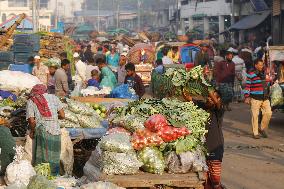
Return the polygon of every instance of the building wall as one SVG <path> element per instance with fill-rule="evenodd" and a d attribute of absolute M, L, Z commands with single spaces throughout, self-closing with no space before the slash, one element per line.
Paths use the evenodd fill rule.
<path fill-rule="evenodd" d="M 194 15 L 202 14 L 206 14 L 208 16 L 231 15 L 231 3 L 226 3 L 226 0 L 216 0 L 205 2 L 198 2 L 196 7 L 196 2 L 195 0 L 193 1 L 189 0 L 187 5 L 181 5 L 181 18 L 186 18 L 190 17 Z"/>
<path fill-rule="evenodd" d="M 69 18 L 74 17 L 74 12 L 77 11 L 81 11 L 82 9 L 82 4 L 84 1 L 85 0 L 49 0 L 49 4 L 48 7 L 49 9 L 54 11 L 55 14 L 56 8 L 56 1 L 57 1 L 58 13 L 59 17 L 64 18 Z"/>
<path fill-rule="evenodd" d="M 28 2 L 26 3 L 20 0 L 11 0 L 15 2 L 11 4 L 10 0 L 3 0 L 5 1 L 0 1 L 0 21 L 1 23 L 13 17 L 13 16 L 25 13 L 27 16 L 32 17 L 32 13 L 30 1 L 26 1 Z M 48 10 L 45 8 L 39 10 L 39 22 L 40 28 L 45 29 L 50 28 L 51 24 L 51 21 L 52 11 Z"/>
<path fill-rule="evenodd" d="M 218 35 L 218 33 L 225 31 L 226 22 L 230 21 L 230 16 L 232 13 L 231 3 L 229 3 L 225 0 L 217 0 L 198 2 L 196 4 L 196 0 L 181 1 L 181 9 L 180 7 L 182 27 L 181 29 L 184 33 L 186 29 L 191 30 L 195 28 L 201 31 L 201 35 L 197 35 L 201 38 L 207 37 L 209 33 L 213 32 Z M 219 41 L 224 43 L 224 39 L 222 35 L 219 35 Z"/>

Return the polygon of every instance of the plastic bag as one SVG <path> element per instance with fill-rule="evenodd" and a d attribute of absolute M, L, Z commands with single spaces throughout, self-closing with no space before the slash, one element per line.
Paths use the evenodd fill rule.
<path fill-rule="evenodd" d="M 56 189 L 57 187 L 54 183 L 48 180 L 47 179 L 46 177 L 39 175 L 35 175 L 37 176 L 33 176 L 30 180 L 29 185 L 28 183 L 27 189 L 44 189 L 42 188 L 47 189 Z"/>
<path fill-rule="evenodd" d="M 208 171 L 208 167 L 207 167 L 205 155 L 202 151 L 203 150 L 198 149 L 197 150 L 193 152 L 193 171 L 195 172 Z"/>
<path fill-rule="evenodd" d="M 157 131 L 161 130 L 162 127 L 167 126 L 168 126 L 168 124 L 167 120 L 163 115 L 159 114 L 155 114 L 148 118 L 146 122 L 144 123 L 145 127 L 149 129 L 149 130 L 153 132 L 157 132 Z"/>
<path fill-rule="evenodd" d="M 284 103 L 283 92 L 282 94 L 282 89 L 278 83 L 276 83 L 272 86 L 271 91 L 271 106 L 283 105 L 282 104 Z"/>
<path fill-rule="evenodd" d="M 190 133 L 190 131 L 186 128 L 184 127 L 180 128 L 176 128 L 172 126 L 169 126 L 167 120 L 164 116 L 160 114 L 155 114 L 157 115 L 153 115 L 150 117 L 148 119 L 145 123 L 145 127 L 149 129 L 149 130 L 158 134 L 165 142 L 169 142 L 174 141 L 183 136 L 189 135 Z"/>
<path fill-rule="evenodd" d="M 189 135 L 191 133 L 188 129 L 184 127 L 180 128 L 176 128 L 171 126 L 166 126 L 162 127 L 157 133 L 159 137 L 160 136 L 163 140 L 163 141 L 167 142 L 171 142 L 176 140 L 180 138 L 181 137 Z"/>
<path fill-rule="evenodd" d="M 110 95 L 111 98 L 119 98 L 128 99 L 132 99 L 136 100 L 140 97 L 135 94 L 135 90 L 134 92 L 129 88 L 128 84 L 124 84 L 122 85 L 121 85 L 113 89 Z"/>
<path fill-rule="evenodd" d="M 78 117 L 78 120 L 81 126 L 81 127 L 86 128 L 103 128 L 103 127 L 100 121 L 102 120 L 97 116 L 91 116 L 81 115 L 76 116 Z"/>
<path fill-rule="evenodd" d="M 128 115 L 123 117 L 123 116 L 115 118 L 112 122 L 114 125 L 122 127 L 126 129 L 131 132 L 134 132 L 138 130 L 141 130 L 145 129 L 144 125 L 143 124 L 144 120 L 137 116 L 133 115 Z"/>
<path fill-rule="evenodd" d="M 165 142 L 156 134 L 152 132 L 147 129 L 143 129 L 145 130 L 139 130 L 134 133 L 131 140 L 132 145 L 135 150 L 140 150 L 144 148 L 144 147 L 159 146 Z"/>
<path fill-rule="evenodd" d="M 33 141 L 28 134 L 26 137 L 26 142 L 24 148 L 24 159 L 32 163 L 32 152 L 33 154 L 32 150 L 33 146 Z"/>
<path fill-rule="evenodd" d="M 66 120 L 70 121 L 74 123 L 78 123 L 78 119 L 76 115 L 76 114 L 71 111 L 67 109 L 64 110 L 65 116 L 65 120 Z"/>
<path fill-rule="evenodd" d="M 100 182 L 90 183 L 89 183 L 85 185 L 81 186 L 81 188 L 79 189 L 123 189 L 125 188 L 119 187 L 118 186 L 114 184 L 109 182 L 105 182 L 99 181 Z"/>
<path fill-rule="evenodd" d="M 73 177 L 58 177 L 53 181 L 57 187 L 61 187 L 63 188 L 70 189 L 76 186 L 77 182 L 77 180 Z"/>
<path fill-rule="evenodd" d="M 157 148 L 153 147 L 147 147 L 138 153 L 138 158 L 142 163 L 143 161 L 143 165 L 142 167 L 144 171 L 155 174 L 161 174 L 164 172 L 165 166 L 165 162 L 163 156 L 163 155 Z"/>
<path fill-rule="evenodd" d="M 110 175 L 114 175 L 121 174 L 121 175 L 134 174 L 138 172 L 140 167 L 142 166 L 142 163 L 139 161 L 138 160 L 135 152 L 134 151 L 131 153 L 120 153 L 104 151 L 103 154 L 102 158 L 103 160 L 103 173 Z"/>
<path fill-rule="evenodd" d="M 65 129 L 61 129 L 61 147 L 60 158 L 60 162 L 62 163 L 64 170 L 65 174 L 70 175 L 72 175 L 74 160 L 73 144 L 69 135 L 69 132 L 64 128 Z"/>
<path fill-rule="evenodd" d="M 194 156 L 192 152 L 188 152 L 178 155 L 177 156 L 176 152 L 171 152 L 166 156 L 165 160 L 167 167 L 169 173 L 186 173 L 190 172 L 191 169 L 193 164 Z"/>
<path fill-rule="evenodd" d="M 115 127 L 110 129 L 107 131 L 107 134 L 120 133 L 124 133 L 128 135 L 129 136 L 132 134 L 125 129 L 121 127 Z"/>
<path fill-rule="evenodd" d="M 120 133 L 112 133 L 114 134 L 107 135 L 103 137 L 99 143 L 99 148 L 100 146 L 101 150 L 113 152 L 123 153 L 132 152 L 133 150 L 133 148 L 130 142 L 130 136 L 126 135 L 128 134 Z"/>

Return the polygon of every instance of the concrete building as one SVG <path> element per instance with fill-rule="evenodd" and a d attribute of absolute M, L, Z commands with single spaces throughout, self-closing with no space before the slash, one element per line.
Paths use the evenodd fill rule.
<path fill-rule="evenodd" d="M 53 14 L 55 15 L 57 14 L 58 16 L 58 20 L 60 21 L 69 20 L 73 20 L 74 16 L 74 12 L 77 11 L 81 11 L 82 9 L 82 2 L 83 4 L 84 0 L 49 0 L 48 7 L 51 10 L 53 10 Z M 56 8 L 57 6 L 57 9 Z M 56 12 L 57 10 L 57 13 Z"/>
<path fill-rule="evenodd" d="M 219 33 L 224 31 L 231 24 L 232 6 L 231 2 L 227 0 L 180 0 L 180 7 L 181 29 L 184 33 L 187 31 L 198 30 L 201 35 L 197 38 L 205 38 L 210 34 L 214 34 L 219 37 L 219 42 L 224 42 L 223 35 L 219 35 Z"/>
<path fill-rule="evenodd" d="M 31 0 L 1 0 L 0 3 L 0 21 L 1 23 L 6 21 L 6 20 L 10 19 L 19 14 L 24 13 L 30 17 L 32 17 L 32 9 Z M 39 4 L 39 11 L 37 11 L 39 20 L 39 29 L 42 30 L 49 30 L 51 26 L 51 23 L 52 11 L 47 9 L 47 0 L 41 0 L 42 3 Z"/>

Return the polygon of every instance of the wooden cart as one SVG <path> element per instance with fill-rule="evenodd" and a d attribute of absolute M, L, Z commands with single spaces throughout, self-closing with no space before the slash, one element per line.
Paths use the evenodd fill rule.
<path fill-rule="evenodd" d="M 101 181 L 106 181 L 111 182 L 121 187 L 130 188 L 154 188 L 158 187 L 167 188 L 183 188 L 198 189 L 202 189 L 204 188 L 203 184 L 205 181 L 205 177 L 203 172 L 195 172 L 184 174 L 173 174 L 165 173 L 161 175 L 156 174 L 152 174 L 143 172 L 139 172 L 138 174 L 134 175 L 105 175 L 101 176 Z"/>

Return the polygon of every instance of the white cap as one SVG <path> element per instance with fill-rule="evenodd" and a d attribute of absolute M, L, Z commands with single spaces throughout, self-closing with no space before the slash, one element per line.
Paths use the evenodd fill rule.
<path fill-rule="evenodd" d="M 234 53 L 236 53 L 237 55 L 238 51 L 238 50 L 231 47 L 226 51 Z"/>
<path fill-rule="evenodd" d="M 73 55 L 73 58 L 78 58 L 80 56 L 76 51 Z"/>
<path fill-rule="evenodd" d="M 36 59 L 41 59 L 40 56 L 37 55 L 33 58 Z"/>
<path fill-rule="evenodd" d="M 127 54 L 128 53 L 124 52 L 119 55 L 124 56 L 125 56 L 126 58 Z"/>

